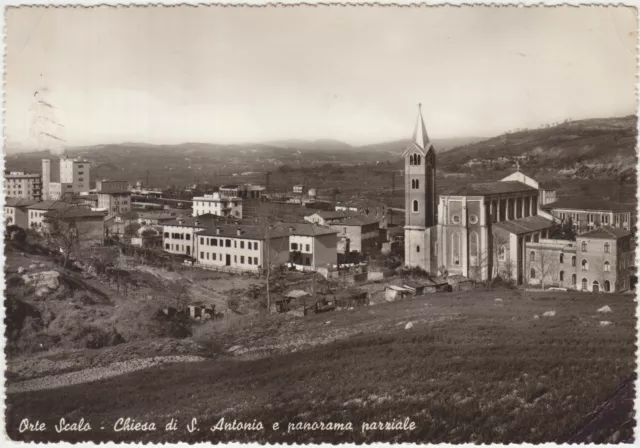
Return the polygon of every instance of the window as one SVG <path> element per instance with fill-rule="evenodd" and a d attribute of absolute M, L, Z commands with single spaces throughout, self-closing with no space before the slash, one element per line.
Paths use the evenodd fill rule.
<path fill-rule="evenodd" d="M 210 258 L 210 254 L 208 251 L 206 255 L 207 255 L 207 260 L 211 259 Z"/>
<path fill-rule="evenodd" d="M 603 285 L 605 293 L 606 292 L 610 292 L 610 281 L 606 280 Z"/>
<path fill-rule="evenodd" d="M 258 258 L 256 257 L 254 257 L 254 264 L 257 265 L 258 265 Z"/>
<path fill-rule="evenodd" d="M 251 265 L 252 265 L 252 257 L 248 257 L 248 264 Z"/>
<path fill-rule="evenodd" d="M 604 245 L 604 253 L 610 253 L 610 245 L 607 241 Z"/>
<path fill-rule="evenodd" d="M 234 255 L 234 263 L 237 263 L 237 255 Z"/>
<path fill-rule="evenodd" d="M 472 214 L 471 216 L 470 214 L 469 222 L 472 224 L 476 224 L 478 221 L 478 217 L 476 215 Z"/>
<path fill-rule="evenodd" d="M 216 252 L 212 253 L 212 260 L 216 260 L 216 253 L 214 253 Z"/>
<path fill-rule="evenodd" d="M 530 277 L 531 279 L 535 279 L 535 269 L 533 268 L 531 268 L 530 273 Z"/>
<path fill-rule="evenodd" d="M 585 291 L 587 290 L 587 287 L 588 283 L 586 278 L 583 278 L 581 282 L 582 290 Z"/>
<path fill-rule="evenodd" d="M 204 252 L 200 252 L 200 258 L 203 259 L 204 259 Z"/>
<path fill-rule="evenodd" d="M 218 246 L 218 240 L 216 238 L 212 238 L 211 240 L 211 244 L 214 246 Z"/>
<path fill-rule="evenodd" d="M 415 158 L 415 164 L 417 165 L 421 165 L 421 157 L 420 155 L 416 155 Z"/>
<path fill-rule="evenodd" d="M 231 247 L 231 241 L 232 240 L 229 239 L 225 240 L 225 247 Z"/>
<path fill-rule="evenodd" d="M 243 249 L 244 249 L 244 241 L 240 241 L 240 248 Z"/>
<path fill-rule="evenodd" d="M 581 244 L 581 250 L 582 252 L 586 252 L 587 250 L 587 242 L 583 241 Z"/>
<path fill-rule="evenodd" d="M 291 243 L 291 250 L 298 250 L 298 244 L 296 243 Z"/>
<path fill-rule="evenodd" d="M 576 266 L 576 256 L 572 256 L 571 262 L 571 266 L 574 267 Z"/>
<path fill-rule="evenodd" d="M 604 271 L 606 272 L 610 272 L 611 270 L 611 265 L 609 261 L 606 261 L 604 264 Z"/>
<path fill-rule="evenodd" d="M 412 154 L 409 159 L 410 165 L 414 165 L 414 155 Z"/>
<path fill-rule="evenodd" d="M 419 189 L 419 179 L 412 179 L 412 189 Z"/>
<path fill-rule="evenodd" d="M 245 260 L 245 258 L 246 257 L 242 256 L 240 258 L 240 263 L 243 264 L 244 264 Z"/>
<path fill-rule="evenodd" d="M 305 245 L 305 250 L 308 252 L 310 252 L 310 245 L 308 244 Z"/>
<path fill-rule="evenodd" d="M 418 246 L 420 245 L 416 246 L 416 252 L 419 253 L 420 251 L 420 246 Z"/>
<path fill-rule="evenodd" d="M 412 209 L 414 213 L 417 213 L 419 210 L 418 200 L 414 200 Z"/>
<path fill-rule="evenodd" d="M 469 239 L 469 251 L 470 265 L 474 266 L 478 266 L 479 242 L 479 238 L 477 232 L 470 232 Z"/>
<path fill-rule="evenodd" d="M 453 215 L 452 219 L 453 223 L 457 224 L 460 223 L 460 216 L 456 214 L 457 215 Z"/>
<path fill-rule="evenodd" d="M 594 280 L 592 284 L 592 291 L 595 292 L 599 292 L 599 282 Z"/>
<path fill-rule="evenodd" d="M 499 261 L 505 261 L 506 259 L 506 250 L 504 245 L 500 245 L 498 249 L 498 257 Z"/>
<path fill-rule="evenodd" d="M 559 281 L 562 282 L 564 281 L 564 271 L 560 271 L 559 274 Z"/>
<path fill-rule="evenodd" d="M 188 233 L 186 236 L 186 240 L 190 240 L 190 236 Z"/>
<path fill-rule="evenodd" d="M 572 278 L 571 283 L 574 287 L 575 286 L 577 285 L 577 276 L 576 274 L 572 274 Z"/>
<path fill-rule="evenodd" d="M 164 235 L 165 238 L 169 238 L 169 232 L 165 232 Z"/>
<path fill-rule="evenodd" d="M 165 245 L 165 250 L 169 250 L 170 249 L 170 245 L 171 244 L 167 243 Z"/>
<path fill-rule="evenodd" d="M 581 263 L 581 268 L 583 271 L 587 271 L 588 269 L 588 264 L 587 260 L 583 259 Z"/>
<path fill-rule="evenodd" d="M 456 233 L 452 235 L 452 249 L 453 265 L 455 266 L 459 266 L 460 264 L 460 234 Z"/>
<path fill-rule="evenodd" d="M 565 254 L 561 253 L 559 255 L 559 263 L 562 264 L 564 263 L 564 255 Z"/>
<path fill-rule="evenodd" d="M 233 242 L 233 247 L 236 248 L 237 248 L 237 242 L 235 239 Z"/>
<path fill-rule="evenodd" d="M 529 256 L 530 262 L 535 262 L 536 258 L 536 254 L 535 251 L 531 251 L 530 254 L 530 258 Z"/>

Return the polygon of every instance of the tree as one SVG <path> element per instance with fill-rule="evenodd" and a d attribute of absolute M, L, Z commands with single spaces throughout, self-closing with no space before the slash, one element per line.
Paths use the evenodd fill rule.
<path fill-rule="evenodd" d="M 81 239 L 74 219 L 63 219 L 65 210 L 56 210 L 45 217 L 44 222 L 46 224 L 43 228 L 43 235 L 47 242 L 58 248 L 63 254 L 64 258 L 63 267 L 66 268 L 71 255 L 76 253 L 79 248 Z"/>
<path fill-rule="evenodd" d="M 544 290 L 546 284 L 552 283 L 557 280 L 558 274 L 558 255 L 556 252 L 542 249 L 543 250 L 536 250 L 529 252 L 530 257 L 531 253 L 535 253 L 535 258 L 532 262 L 530 258 L 529 266 L 535 274 L 535 278 L 539 279 L 541 287 Z"/>

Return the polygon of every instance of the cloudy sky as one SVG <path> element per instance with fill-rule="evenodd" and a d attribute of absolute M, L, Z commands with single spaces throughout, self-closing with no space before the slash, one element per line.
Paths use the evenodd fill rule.
<path fill-rule="evenodd" d="M 6 93 L 5 136 L 9 144 L 32 148 L 43 120 L 34 120 L 43 110 L 34 106 L 34 91 L 56 107 L 51 117 L 65 126 L 59 134 L 70 146 L 128 141 L 170 144 L 184 142 L 249 142 L 291 138 L 335 138 L 357 145 L 411 136 L 417 105 L 420 101 L 431 137 L 493 136 L 510 129 L 529 127 L 565 119 L 629 115 L 636 111 L 636 16 L 632 8 L 586 7 L 541 8 L 442 7 L 400 8 L 362 7 L 283 7 L 61 8 L 13 8 L 6 11 Z"/>

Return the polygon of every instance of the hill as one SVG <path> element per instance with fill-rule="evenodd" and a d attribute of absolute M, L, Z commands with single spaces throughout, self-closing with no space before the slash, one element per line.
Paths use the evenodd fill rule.
<path fill-rule="evenodd" d="M 614 175 L 621 174 L 629 170 L 635 171 L 636 152 L 637 116 L 629 116 L 618 118 L 591 119 L 567 122 L 543 128 L 522 130 L 505 134 L 486 140 L 470 143 L 447 152 L 439 158 L 440 169 L 451 172 L 474 172 L 486 170 L 497 170 L 507 167 L 513 167 L 517 160 L 524 169 L 532 171 L 549 168 L 579 172 L 581 167 L 586 167 L 582 171 L 607 172 Z"/>

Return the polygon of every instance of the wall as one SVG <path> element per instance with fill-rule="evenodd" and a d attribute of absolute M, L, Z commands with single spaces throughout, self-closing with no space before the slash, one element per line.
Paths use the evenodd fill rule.
<path fill-rule="evenodd" d="M 338 238 L 337 234 L 326 234 L 324 235 L 320 235 L 315 237 L 313 242 L 314 258 L 313 262 L 314 268 L 323 267 L 328 267 L 333 268 L 334 265 L 337 265 L 337 244 Z"/>
<path fill-rule="evenodd" d="M 583 290 L 582 280 L 587 279 L 586 291 L 593 291 L 593 282 L 597 280 L 600 291 L 603 291 L 604 281 L 610 281 L 611 291 L 615 291 L 617 283 L 619 269 L 617 265 L 617 256 L 618 248 L 615 239 L 604 239 L 596 238 L 592 239 L 579 237 L 576 239 L 577 247 L 577 289 Z M 609 272 L 604 271 L 604 265 L 607 260 L 610 264 L 611 268 Z M 610 253 L 605 253 L 604 248 L 604 243 L 609 243 L 610 247 Z M 588 269 L 583 271 L 582 264 L 583 259 L 587 261 Z M 586 242 L 586 251 L 582 251 L 582 243 Z"/>
<path fill-rule="evenodd" d="M 195 237 L 195 233 L 205 229 L 203 228 L 196 228 L 184 226 L 163 226 L 163 240 L 162 249 L 170 253 L 190 255 L 188 256 L 194 256 L 194 245 L 193 241 Z"/>

